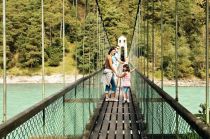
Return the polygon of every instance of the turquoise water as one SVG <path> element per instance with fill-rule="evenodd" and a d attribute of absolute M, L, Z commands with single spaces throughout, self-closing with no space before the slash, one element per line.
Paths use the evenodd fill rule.
<path fill-rule="evenodd" d="M 8 93 L 7 97 L 8 99 L 7 101 L 8 119 L 12 117 L 26 109 L 40 101 L 42 97 L 42 84 L 8 84 Z M 179 87 L 179 102 L 190 111 L 193 113 L 197 113 L 200 108 L 199 106 L 200 104 L 205 102 L 205 87 Z M 46 84 L 46 96 L 48 96 L 62 89 L 63 85 L 64 84 Z M 2 107 L 2 93 L 3 95 L 2 89 L 2 85 L 0 85 L 0 121 L 2 121 L 2 114 L 3 116 Z M 164 87 L 164 90 L 173 97 L 175 96 L 175 88 L 173 87 Z"/>
<path fill-rule="evenodd" d="M 178 89 L 179 103 L 180 103 L 187 109 L 194 114 L 199 112 L 197 111 L 202 109 L 199 106 L 202 102 L 204 105 L 205 101 L 205 87 L 179 87 Z M 170 95 L 174 98 L 175 98 L 175 87 L 164 87 L 164 90 Z"/>
<path fill-rule="evenodd" d="M 26 109 L 40 101 L 41 101 L 42 97 L 42 84 L 8 84 L 7 87 L 8 92 L 7 97 L 7 119 L 11 118 L 12 117 Z M 63 85 L 64 84 L 46 84 L 45 91 L 46 89 L 46 97 L 54 93 L 55 93 L 61 89 L 62 89 Z M 2 84 L 0 84 L 0 122 L 1 124 L 3 112 L 2 110 L 3 108 L 2 104 L 3 106 L 3 93 Z"/>
<path fill-rule="evenodd" d="M 83 130 L 88 122 L 89 117 L 95 108 L 97 103 L 65 103 L 65 108 L 63 110 L 62 98 L 57 100 L 54 104 L 48 107 L 45 112 L 45 127 L 43 124 L 42 112 L 41 112 L 29 120 L 28 123 L 33 123 L 32 126 L 34 130 L 31 130 L 27 124 L 21 126 L 6 137 L 17 139 L 21 138 L 25 139 L 34 136 L 44 135 L 43 134 L 44 131 L 46 135 L 63 135 L 63 133 L 67 135 L 74 136 L 80 136 L 83 132 Z M 42 99 L 42 84 L 8 84 L 8 118 L 12 117 L 38 102 Z M 99 97 L 97 94 L 99 88 L 93 88 L 93 85 L 90 86 L 85 84 L 84 87 L 84 91 L 82 88 L 82 83 L 77 88 L 77 92 L 75 96 L 74 89 L 67 93 L 66 96 L 67 99 L 76 97 L 77 98 L 82 98 L 83 95 L 86 98 L 90 97 L 95 98 Z M 63 84 L 46 84 L 46 97 L 55 93 L 63 88 Z M 0 110 L 1 114 L 0 116 L 2 121 L 2 90 L 1 93 L 1 105 Z M 65 116 L 62 115 L 65 109 Z M 84 83 L 89 83 L 89 81 Z M 97 87 L 97 84 L 94 85 Z M 62 129 L 65 127 L 65 130 Z M 2 88 L 2 84 L 0 87 Z M 28 129 L 30 130 L 26 130 L 24 129 Z M 64 122 L 63 120 L 64 117 Z"/>

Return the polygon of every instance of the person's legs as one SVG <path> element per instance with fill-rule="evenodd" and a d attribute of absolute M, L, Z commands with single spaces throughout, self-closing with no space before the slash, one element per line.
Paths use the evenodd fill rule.
<path fill-rule="evenodd" d="M 127 90 L 126 97 L 128 104 L 130 101 L 129 99 L 130 87 L 127 87 Z"/>
<path fill-rule="evenodd" d="M 128 95 L 128 94 L 130 90 L 129 89 L 131 88 L 127 87 L 123 87 L 124 99 L 124 103 L 126 100 L 129 104 L 130 101 Z"/>
<path fill-rule="evenodd" d="M 114 77 L 112 77 L 111 82 L 110 82 L 112 87 L 111 96 L 111 97 L 115 102 L 115 98 L 116 88 L 116 84 L 114 80 Z"/>
<path fill-rule="evenodd" d="M 126 87 L 123 87 L 123 103 L 127 102 L 126 101 L 126 95 L 127 97 L 126 92 Z"/>
<path fill-rule="evenodd" d="M 108 101 L 109 99 L 109 97 L 110 85 L 106 85 L 105 88 L 105 101 Z"/>

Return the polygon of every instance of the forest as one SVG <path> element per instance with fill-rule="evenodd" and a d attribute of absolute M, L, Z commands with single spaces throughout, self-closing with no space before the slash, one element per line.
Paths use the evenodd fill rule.
<path fill-rule="evenodd" d="M 65 0 L 65 48 L 66 58 L 70 52 L 75 64 L 71 66 L 77 66 L 80 73 L 84 72 L 87 73 L 96 70 L 103 61 L 103 52 L 102 47 L 104 47 L 106 34 L 110 45 L 117 46 L 117 38 L 122 35 L 127 37 L 129 50 L 130 48 L 134 30 L 135 19 L 139 0 L 98 0 L 101 15 L 97 13 L 97 5 L 95 0 Z M 19 70 L 26 69 L 41 69 L 42 62 L 41 53 L 41 1 L 33 0 L 9 0 L 6 4 L 6 22 L 7 62 L 7 69 L 10 70 L 15 68 Z M 201 78 L 205 78 L 205 27 L 206 23 L 205 12 L 205 2 L 202 0 L 178 0 L 178 70 L 178 78 L 190 78 L 195 76 Z M 154 24 L 155 60 L 155 71 L 157 78 L 161 68 L 164 70 L 164 76 L 169 79 L 174 78 L 175 37 L 175 0 L 163 0 L 163 5 L 162 9 L 163 15 L 163 46 L 164 50 L 163 61 L 163 67 L 161 67 L 160 54 L 160 35 L 161 30 L 160 26 L 161 20 L 161 0 L 147 1 L 143 0 L 141 3 L 141 18 L 139 23 L 141 31 L 139 38 L 141 38 L 137 45 L 141 49 L 143 58 L 149 59 L 151 65 L 151 46 L 152 34 L 148 33 L 149 48 L 147 51 L 145 43 L 146 26 L 145 22 L 148 22 L 148 30 L 151 31 L 152 24 Z M 52 1 L 54 0 L 44 0 L 44 6 L 45 48 L 45 67 L 59 67 L 63 59 L 62 58 L 62 0 Z M 0 57 L 0 65 L 3 69 L 3 61 Z M 0 49 L 0 55 L 3 56 L 3 49 Z M 1 24 L 2 22 L 2 13 L 1 14 Z M 2 11 L 2 2 L 0 6 Z M 0 29 L 2 33 L 2 25 Z M 2 38 L 0 43 L 2 46 Z M 102 20 L 99 19 L 102 15 Z M 102 48 L 99 48 L 99 43 Z M 0 37 L 3 38 L 1 33 Z M 96 59 L 100 58 L 100 61 Z"/>

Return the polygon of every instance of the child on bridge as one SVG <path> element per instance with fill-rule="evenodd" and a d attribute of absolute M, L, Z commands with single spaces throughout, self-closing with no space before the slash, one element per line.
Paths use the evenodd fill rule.
<path fill-rule="evenodd" d="M 124 103 L 127 101 L 128 104 L 130 102 L 129 97 L 130 88 L 131 84 L 131 75 L 130 73 L 135 70 L 135 68 L 131 70 L 130 69 L 128 64 L 124 64 L 123 67 L 123 71 L 121 75 L 116 75 L 120 78 L 122 78 L 123 93 L 123 99 L 124 97 L 123 102 Z"/>

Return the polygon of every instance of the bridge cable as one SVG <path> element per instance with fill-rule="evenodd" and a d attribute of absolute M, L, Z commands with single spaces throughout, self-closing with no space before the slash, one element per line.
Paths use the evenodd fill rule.
<path fill-rule="evenodd" d="M 209 121 L 209 56 L 208 51 L 209 53 L 209 47 L 208 49 L 209 45 L 209 30 L 208 32 L 209 25 L 208 27 L 209 21 L 209 4 L 208 0 L 206 0 L 206 121 L 208 125 Z"/>
<path fill-rule="evenodd" d="M 63 52 L 63 67 L 62 65 L 63 71 L 63 84 L 65 88 L 65 0 L 63 0 L 62 9 L 63 7 L 62 11 L 62 15 L 63 25 L 63 36 L 62 34 L 63 38 L 62 36 L 63 40 L 62 38 Z"/>
<path fill-rule="evenodd" d="M 3 0 L 3 121 L 4 123 L 7 119 L 7 82 L 6 67 L 6 0 Z"/>
<path fill-rule="evenodd" d="M 100 69 L 99 68 L 98 64 L 99 62 L 99 55 L 100 51 L 99 42 L 99 31 L 97 30 L 99 30 L 98 17 L 99 19 L 98 14 L 97 4 L 96 3 L 95 8 L 96 12 L 95 10 L 96 14 L 96 32 L 97 46 L 98 50 L 96 54 L 97 54 L 96 58 L 97 56 L 97 60 L 96 63 L 97 61 L 96 70 Z"/>
<path fill-rule="evenodd" d="M 65 87 L 66 84 L 65 79 L 65 0 L 63 0 L 62 3 L 62 17 L 63 27 L 62 25 L 63 29 L 62 28 L 63 32 L 62 36 L 63 40 L 62 43 L 63 47 L 63 67 L 62 65 L 63 71 L 63 86 Z M 65 114 L 65 94 L 63 97 L 63 122 L 62 120 L 63 124 L 63 136 L 65 136 L 65 127 L 66 125 L 65 122 L 66 124 L 65 120 L 66 122 L 65 117 L 66 119 Z"/>
<path fill-rule="evenodd" d="M 178 35 L 178 0 L 176 0 L 175 3 L 175 94 L 176 92 L 175 97 L 175 99 L 178 103 L 178 41 L 177 43 Z M 176 111 L 176 135 L 180 134 L 179 133 L 179 123 L 178 118 L 178 114 Z"/>
<path fill-rule="evenodd" d="M 138 13 L 140 12 L 140 8 L 141 0 L 139 0 L 138 2 L 137 13 L 136 11 L 135 22 L 133 27 L 134 29 L 132 35 L 131 39 L 132 37 L 132 41 L 133 41 L 134 35 L 136 30 L 135 29 L 137 23 Z M 132 42 L 131 43 L 132 45 Z"/>
<path fill-rule="evenodd" d="M 100 43 L 100 32 L 99 19 L 99 13 L 97 4 L 96 4 L 97 18 L 97 34 L 98 42 L 97 40 L 98 44 L 98 54 L 97 56 L 98 60 L 97 65 L 97 69 L 98 71 L 101 65 L 100 64 L 101 61 L 100 58 L 100 50 L 101 52 Z"/>
<path fill-rule="evenodd" d="M 77 47 L 78 45 L 77 34 L 75 39 L 76 39 L 75 53 L 75 64 L 76 66 L 74 70 L 75 78 L 75 82 L 77 79 L 77 69 L 78 63 L 77 60 L 78 60 L 77 56 L 78 58 L 77 53 Z M 78 16 L 78 12 L 77 14 L 78 10 L 78 7 L 77 9 L 78 5 L 78 1 L 76 0 L 75 4 L 75 8 L 76 12 L 75 11 L 76 23 L 76 27 L 78 24 L 77 25 Z"/>
<path fill-rule="evenodd" d="M 146 21 L 147 27 L 147 32 L 146 30 L 147 34 L 147 78 L 149 78 L 149 21 L 147 17 L 147 22 Z M 147 15 L 148 17 L 149 11 L 149 9 L 148 11 L 149 7 L 149 3 L 147 0 Z"/>
<path fill-rule="evenodd" d="M 108 42 L 109 46 L 111 46 L 108 36 L 107 31 L 104 24 L 103 19 L 103 18 L 100 8 L 98 0 L 96 0 L 96 2 L 98 9 L 99 14 L 101 18 L 102 26 L 103 24 L 103 29 L 105 33 L 106 37 L 106 39 Z"/>
<path fill-rule="evenodd" d="M 140 32 L 142 32 L 141 26 L 142 28 L 143 23 L 143 19 L 141 15 L 142 15 L 140 5 L 139 7 L 139 11 L 140 9 L 139 14 L 139 21 L 140 19 L 139 27 L 139 31 L 140 39 L 139 46 L 140 44 L 139 48 L 139 52 L 140 62 L 137 63 L 139 63 L 138 68 L 138 70 L 139 68 L 141 72 L 143 70 L 142 66 L 143 68 L 142 64 L 143 66 L 142 62 L 143 63 L 142 59 L 143 61 L 142 56 L 143 58 L 142 53 L 142 42 L 143 44 L 142 40 L 143 42 L 142 35 L 144 35 Z M 143 103 L 141 101 L 140 105 L 142 109 L 143 106 Z M 142 96 L 143 93 L 139 94 L 141 95 L 140 98 L 144 98 Z"/>
<path fill-rule="evenodd" d="M 161 0 L 161 34 L 160 32 L 161 36 L 160 35 L 161 38 L 160 44 L 161 46 L 161 87 L 163 90 L 163 0 Z M 164 112 L 163 111 L 164 107 L 164 103 L 162 98 L 161 105 L 161 107 L 162 111 L 161 109 L 162 117 L 162 123 L 161 121 L 162 127 L 161 133 L 162 135 L 162 139 L 165 138 L 163 136 L 164 132 L 163 134 L 164 126 L 164 121 L 163 123 L 164 119 Z"/>
<path fill-rule="evenodd" d="M 139 62 L 139 58 L 140 58 L 140 41 L 141 41 L 141 38 L 140 38 L 141 34 L 140 34 L 140 22 L 142 21 L 140 20 L 140 12 L 138 13 L 138 23 L 137 26 L 138 26 L 138 36 L 137 37 L 138 38 L 138 41 L 137 44 L 139 45 L 137 46 L 137 57 L 138 57 L 138 63 L 137 63 L 137 66 L 138 68 L 137 69 L 140 69 L 140 62 Z M 140 10 L 139 10 L 140 11 Z"/>
<path fill-rule="evenodd" d="M 142 21 L 144 22 L 144 35 L 143 33 L 144 37 L 144 48 L 146 45 L 146 21 Z M 144 50 L 144 76 L 146 76 L 146 60 L 145 56 L 146 52 Z M 145 9 L 147 8 L 144 8 L 144 14 L 146 14 L 146 13 Z"/>
<path fill-rule="evenodd" d="M 42 16 L 42 99 L 46 98 L 45 97 L 45 62 L 44 55 L 45 57 L 44 51 L 45 47 L 44 40 L 45 35 L 44 37 L 45 33 L 44 24 L 44 0 L 42 0 L 41 3 L 41 8 L 42 14 L 41 12 Z"/>
<path fill-rule="evenodd" d="M 154 82 L 154 75 L 155 69 L 154 71 L 155 65 L 155 53 L 154 55 L 155 44 L 153 43 L 155 43 L 154 28 L 154 21 L 155 23 L 154 19 L 154 15 L 155 17 L 154 12 L 154 0 L 152 2 L 152 82 Z"/>
<path fill-rule="evenodd" d="M 162 39 L 160 40 L 161 50 L 161 87 L 163 90 L 163 0 L 161 0 L 161 28 L 160 26 L 161 30 L 160 36 L 161 35 L 160 37 Z"/>
<path fill-rule="evenodd" d="M 133 27 L 133 31 L 131 39 L 131 48 L 129 53 L 129 57 L 133 58 L 132 57 L 131 54 L 131 52 L 132 54 L 134 50 L 135 52 L 135 48 L 133 48 L 133 45 L 135 47 L 136 43 L 135 45 L 136 41 L 135 43 L 136 39 L 135 36 L 136 38 L 135 32 L 136 34 L 136 29 L 138 22 L 138 14 L 140 11 L 140 6 L 141 0 L 139 0 L 138 2 L 137 13 L 136 11 L 135 22 Z M 131 62 L 132 60 L 131 58 Z M 134 66 L 136 66 L 135 64 Z"/>
<path fill-rule="evenodd" d="M 155 63 L 155 57 L 154 52 L 155 46 L 154 42 L 155 44 L 155 40 L 154 36 L 155 38 L 154 33 L 154 0 L 152 2 L 152 82 L 154 82 L 154 75 L 155 69 L 154 71 Z M 153 119 L 154 115 L 154 102 L 153 101 L 151 102 L 152 106 L 152 113 L 151 111 L 152 115 L 152 126 L 154 123 L 154 117 Z M 152 88 L 151 93 L 151 97 L 153 100 L 153 95 L 154 91 Z M 153 125 L 152 128 L 152 137 L 153 139 L 154 130 Z"/>
<path fill-rule="evenodd" d="M 178 59 L 178 55 L 176 54 L 178 54 L 178 50 L 176 49 L 178 49 L 178 45 L 177 41 L 178 37 L 178 12 L 177 14 L 178 10 L 178 4 L 177 0 L 175 2 L 175 93 L 176 91 L 175 98 L 177 102 L 178 100 L 178 61 L 177 63 Z"/>

